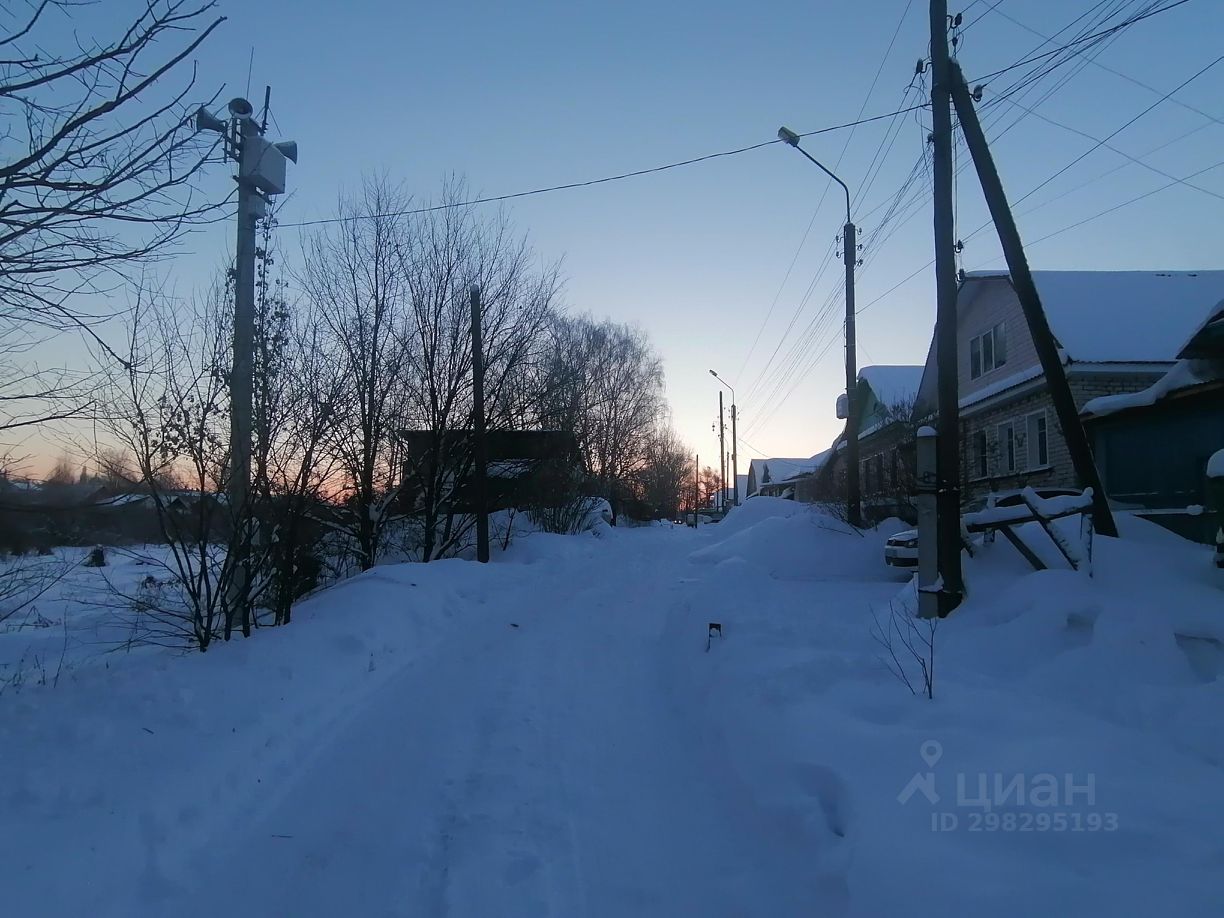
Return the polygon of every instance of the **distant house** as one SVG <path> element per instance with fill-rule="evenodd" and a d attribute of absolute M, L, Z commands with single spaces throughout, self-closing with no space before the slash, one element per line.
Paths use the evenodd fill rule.
<path fill-rule="evenodd" d="M 513 507 L 550 506 L 549 502 L 574 493 L 574 488 L 583 471 L 583 461 L 573 434 L 560 431 L 536 430 L 497 430 L 488 432 L 487 494 L 489 510 Z M 473 430 L 453 430 L 445 432 L 402 430 L 397 433 L 405 452 L 402 472 L 401 505 L 410 512 L 416 506 L 436 464 L 440 461 L 445 471 L 447 493 L 445 505 L 450 509 L 465 513 L 473 508 L 471 450 Z"/>
<path fill-rule="evenodd" d="M 912 496 L 916 455 L 913 412 L 924 370 L 922 366 L 878 365 L 860 369 L 855 396 L 859 450 L 859 480 L 864 512 L 869 519 L 891 516 L 913 518 Z M 817 500 L 845 500 L 845 433 L 844 429 L 822 470 L 804 491 L 800 499 Z M 840 394 L 837 401 L 838 418 L 846 417 L 846 397 Z"/>
<path fill-rule="evenodd" d="M 957 301 L 957 357 L 961 420 L 962 481 L 966 497 L 979 496 L 991 490 L 1032 485 L 1075 485 L 1076 478 L 1028 326 L 1006 271 L 969 272 L 960 283 Z M 1058 345 L 1074 401 L 1079 408 L 1097 397 L 1137 392 L 1152 385 L 1173 367 L 1189 330 L 1199 324 L 1211 305 L 1224 298 L 1224 271 L 1166 272 L 1034 271 L 1033 275 L 1049 325 Z M 936 343 L 932 340 L 915 407 L 916 417 L 936 415 Z"/>
<path fill-rule="evenodd" d="M 768 496 L 795 497 L 795 486 L 798 481 L 815 473 L 823 464 L 827 456 L 827 452 L 808 458 L 772 458 L 751 460 L 747 477 L 747 496 Z"/>
<path fill-rule="evenodd" d="M 1130 394 L 1101 397 L 1088 402 L 1082 412 L 1105 488 L 1113 501 L 1134 508 L 1183 535 L 1209 543 L 1222 521 L 1196 509 L 1206 504 L 1206 468 L 1209 457 L 1224 447 L 1224 302 L 1220 302 L 1200 322 L 1178 354 L 1180 360 L 1150 387 Z"/>

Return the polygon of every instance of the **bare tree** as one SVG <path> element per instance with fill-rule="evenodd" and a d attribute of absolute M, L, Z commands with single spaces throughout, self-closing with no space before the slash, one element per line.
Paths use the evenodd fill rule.
<path fill-rule="evenodd" d="M 361 571 L 371 568 L 379 556 L 386 524 L 393 507 L 398 472 L 395 427 L 400 418 L 405 376 L 408 370 L 407 327 L 409 288 L 404 272 L 405 253 L 410 249 L 407 219 L 393 214 L 406 209 L 407 195 L 384 179 L 366 179 L 358 196 L 340 202 L 341 222 L 315 235 L 307 245 L 300 281 L 326 336 L 325 346 L 332 352 L 344 386 L 343 396 L 335 405 L 336 421 L 328 444 L 343 472 L 343 503 Z"/>
<path fill-rule="evenodd" d="M 228 475 L 229 404 L 227 379 L 230 364 L 232 289 L 224 283 L 188 306 L 175 303 L 148 287 L 138 290 L 123 369 L 110 371 L 101 423 L 133 458 L 144 489 L 150 494 L 170 559 L 164 563 L 169 589 L 158 591 L 158 599 L 142 598 L 145 627 L 155 623 L 154 635 L 179 634 L 205 651 L 215 636 L 228 633 L 225 599 L 232 572 L 229 562 L 231 542 L 249 508 L 230 508 L 223 499 Z M 172 477 L 187 487 L 181 492 L 171 491 L 164 485 Z"/>
<path fill-rule="evenodd" d="M 338 411 L 349 391 L 342 364 L 326 346 L 325 323 L 314 304 L 289 300 L 285 283 L 273 279 L 273 219 L 266 222 L 257 283 L 253 468 L 259 541 L 266 562 L 260 566 L 257 591 L 272 614 L 272 624 L 289 624 L 293 601 L 319 584 L 326 531 L 334 519 L 326 500 L 340 461 L 324 447 L 334 436 L 334 424 L 344 418 Z"/>
<path fill-rule="evenodd" d="M 873 621 L 870 629 L 871 637 L 882 650 L 884 655 L 880 659 L 892 674 L 907 687 L 911 694 L 923 694 L 933 700 L 935 656 L 935 640 L 939 619 L 918 619 L 904 603 L 890 602 L 887 617 L 883 616 L 873 607 L 871 611 Z"/>
<path fill-rule="evenodd" d="M 187 118 L 196 78 L 188 60 L 224 19 L 213 14 L 213 3 L 182 0 L 142 0 L 108 37 L 86 37 L 96 31 L 62 28 L 88 5 L 64 0 L 34 0 L 22 19 L 10 12 L 9 25 L 0 32 L 0 113 L 3 159 L 0 163 L 0 354 L 0 431 L 74 416 L 88 405 L 89 380 L 74 372 L 39 367 L 29 360 L 29 351 L 48 336 L 73 329 L 97 339 L 92 327 L 110 315 L 96 306 L 107 287 L 126 281 L 131 267 L 166 252 L 190 226 L 214 215 L 215 202 L 197 200 L 193 184 L 210 151 L 210 142 L 196 137 Z"/>
<path fill-rule="evenodd" d="M 544 358 L 544 332 L 550 320 L 559 285 L 556 267 L 537 268 L 535 256 L 524 238 L 515 233 L 504 213 L 485 219 L 462 204 L 466 194 L 462 183 L 445 183 L 438 209 L 414 222 L 401 265 L 409 286 L 410 309 L 402 352 L 408 360 L 402 409 L 404 425 L 432 433 L 425 456 L 407 456 L 422 561 L 448 554 L 460 545 L 470 529 L 472 516 L 457 512 L 452 499 L 457 484 L 470 476 L 472 455 L 469 433 L 473 426 L 470 286 L 480 286 L 485 369 L 486 426 L 491 429 L 522 426 L 535 421 L 531 406 L 538 402 L 528 392 Z"/>
<path fill-rule="evenodd" d="M 659 424 L 646 440 L 642 463 L 636 478 L 636 494 L 648 505 L 655 516 L 676 519 L 691 500 L 693 473 L 693 462 L 691 450 L 681 442 L 670 425 Z"/>
<path fill-rule="evenodd" d="M 642 330 L 608 321 L 597 322 L 587 317 L 557 319 L 553 325 L 552 355 L 547 383 L 542 394 L 544 424 L 573 432 L 599 494 L 609 499 L 616 513 L 619 502 L 633 492 L 633 480 L 642 468 L 648 445 L 664 411 L 662 364 Z"/>

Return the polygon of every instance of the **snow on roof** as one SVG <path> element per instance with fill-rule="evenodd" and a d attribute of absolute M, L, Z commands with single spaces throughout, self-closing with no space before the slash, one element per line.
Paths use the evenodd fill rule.
<path fill-rule="evenodd" d="M 1136 361 L 1174 361 L 1188 337 L 1191 330 L 1199 326 L 1208 310 L 1224 298 L 1224 271 L 1038 271 L 1032 272 L 1050 327 L 1066 354 L 1074 361 L 1095 362 Z M 1009 277 L 1007 270 L 969 271 L 968 279 Z"/>
<path fill-rule="evenodd" d="M 1168 372 L 1149 387 L 1136 392 L 1094 398 L 1086 403 L 1080 411 L 1084 416 L 1101 417 L 1137 407 L 1148 407 L 1173 393 L 1209 382 L 1215 377 L 1206 361 L 1180 360 Z"/>
<path fill-rule="evenodd" d="M 823 466 L 831 451 L 827 450 L 809 458 L 778 458 L 756 459 L 752 460 L 752 465 L 758 467 L 764 466 L 768 471 L 769 481 L 760 480 L 765 476 L 759 476 L 757 482 L 758 490 L 763 485 L 777 485 L 813 473 Z"/>
<path fill-rule="evenodd" d="M 908 405 L 916 399 L 925 366 L 877 365 L 862 368 L 858 375 L 859 381 L 868 383 L 879 402 L 887 406 Z"/>

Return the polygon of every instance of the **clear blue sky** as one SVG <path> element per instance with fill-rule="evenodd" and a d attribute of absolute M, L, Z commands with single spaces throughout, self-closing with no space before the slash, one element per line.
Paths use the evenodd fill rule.
<path fill-rule="evenodd" d="M 282 219 L 288 222 L 332 215 L 341 189 L 356 186 L 363 171 L 385 171 L 425 197 L 451 172 L 465 176 L 475 193 L 500 194 L 642 168 L 771 139 L 781 123 L 802 132 L 896 109 L 927 46 L 926 0 L 862 0 L 856 3 L 582 2 L 223 2 L 229 21 L 199 55 L 203 85 L 226 83 L 223 99 L 245 91 L 252 44 L 255 48 L 250 97 L 258 106 L 265 83 L 272 83 L 276 139 L 297 139 L 301 152 Z M 832 406 L 842 383 L 839 302 L 819 321 L 828 297 L 840 289 L 841 271 L 834 261 L 803 299 L 842 222 L 841 194 L 832 188 L 812 221 L 828 182 L 791 149 L 776 144 L 749 153 L 622 182 L 514 201 L 509 212 L 545 258 L 563 258 L 569 307 L 642 325 L 664 357 L 676 426 L 695 449 L 715 462 L 716 367 L 740 392 L 741 471 L 754 454 L 807 456 L 826 447 L 838 429 Z M 999 137 L 994 150 L 1010 194 L 1017 199 L 1094 144 L 1038 115 L 1102 139 L 1221 54 L 1224 3 L 1194 0 L 1133 27 L 1100 51 L 1097 62 L 1160 90 L 1157 94 L 1093 64 L 1069 64 L 1017 100 L 1036 111 Z M 1220 198 L 1178 185 L 1032 247 L 1030 261 L 1046 268 L 1223 267 Z M 930 204 L 919 196 L 894 235 L 865 252 L 859 287 L 859 363 L 921 363 L 935 314 L 930 269 L 877 300 L 931 258 Z M 1023 60 L 1041 40 L 1002 14 L 1049 36 L 1092 6 L 1136 8 L 1139 0 L 966 0 L 950 9 L 967 10 L 960 59 L 969 79 Z M 1170 181 L 1102 147 L 1018 207 L 1021 232 L 1031 241 Z M 1224 126 L 1167 101 L 1109 143 L 1179 178 L 1223 159 Z M 855 214 L 868 237 L 923 151 L 924 129 L 908 114 Z M 859 190 L 891 121 L 809 138 L 804 146 Z M 177 280 L 201 279 L 228 257 L 229 228 L 195 237 Z M 1224 119 L 1224 63 L 1180 91 L 1175 99 Z M 986 218 L 971 169 L 959 177 L 958 234 L 965 237 Z M 967 241 L 961 264 L 968 269 L 1002 264 L 990 230 Z M 1005 102 L 983 111 L 992 137 L 1025 113 Z M 1192 181 L 1224 196 L 1223 167 Z M 813 319 L 817 333 L 799 347 L 802 363 L 784 360 Z M 1017 71 L 990 82 L 985 103 L 1021 74 Z M 1200 126 L 1197 132 L 1150 155 L 1154 147 Z M 231 182 L 218 167 L 215 186 L 224 195 Z M 296 230 L 286 230 L 282 245 L 297 249 Z M 1068 74 L 1073 78 L 1046 99 L 1045 92 Z"/>

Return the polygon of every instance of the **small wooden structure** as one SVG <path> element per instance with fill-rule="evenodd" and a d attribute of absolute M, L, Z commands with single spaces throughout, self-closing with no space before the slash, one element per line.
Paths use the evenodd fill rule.
<path fill-rule="evenodd" d="M 966 536 L 976 533 L 1001 533 L 1037 571 L 1046 569 L 1046 565 L 1015 531 L 1015 527 L 1030 522 L 1038 523 L 1073 569 L 1084 571 L 1092 576 L 1092 552 L 1094 532 L 1092 513 L 1094 502 L 1092 490 L 1087 488 L 1082 494 L 1043 499 L 1031 488 L 1026 488 L 1021 494 L 1023 503 L 1006 507 L 991 507 L 962 516 L 962 526 Z M 1078 545 L 1053 525 L 1053 521 L 1077 515 L 1081 517 L 1080 536 Z"/>

